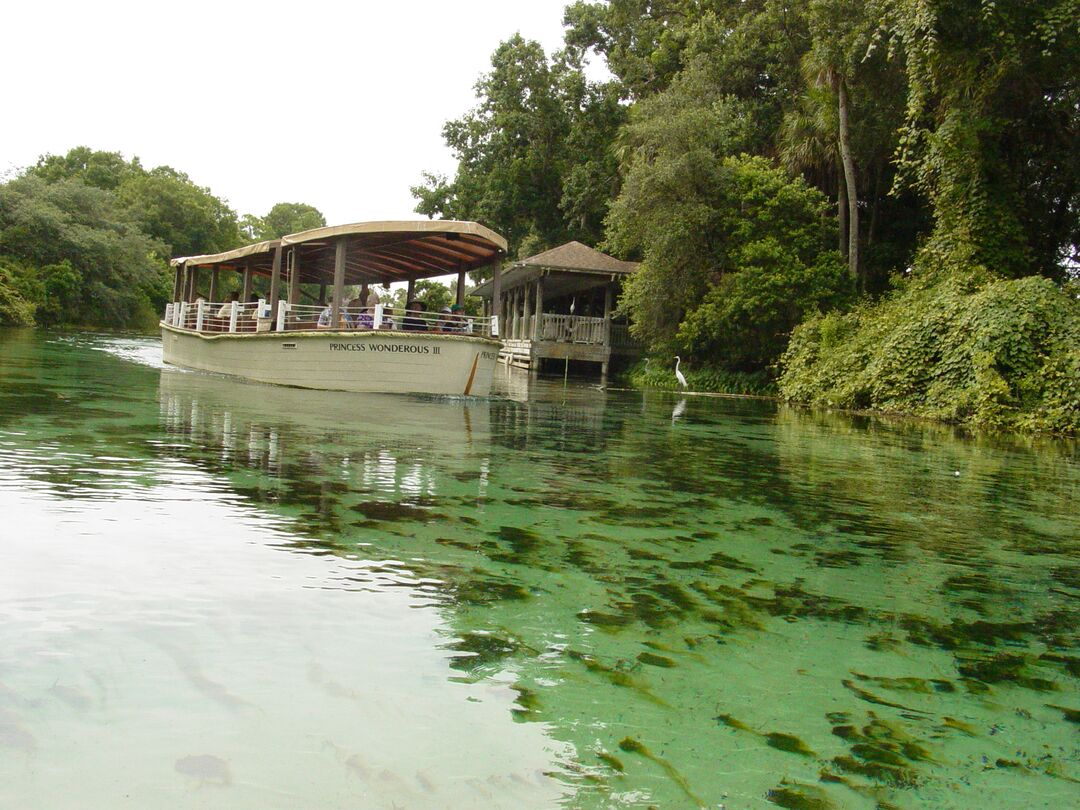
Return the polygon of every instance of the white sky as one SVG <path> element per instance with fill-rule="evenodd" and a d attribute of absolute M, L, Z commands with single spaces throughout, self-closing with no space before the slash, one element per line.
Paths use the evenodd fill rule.
<path fill-rule="evenodd" d="M 307 202 L 324 213 L 329 224 L 415 217 L 409 186 L 419 184 L 423 169 L 452 174 L 455 165 L 441 138 L 442 125 L 474 106 L 473 84 L 490 66 L 490 54 L 516 31 L 540 42 L 548 53 L 561 46 L 564 0 L 441 2 L 430 0 L 397 3 L 234 1 L 149 2 L 27 0 L 5 4 L 0 42 L 0 76 L 4 76 L 0 108 L 0 180 L 46 153 L 61 154 L 78 145 L 139 157 L 146 168 L 168 164 L 227 201 L 240 214 L 264 215 L 277 202 Z"/>

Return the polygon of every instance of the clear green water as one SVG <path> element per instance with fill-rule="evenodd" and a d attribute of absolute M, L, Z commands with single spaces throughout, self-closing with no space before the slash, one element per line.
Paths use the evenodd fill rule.
<path fill-rule="evenodd" d="M 157 341 L 96 335 L 0 333 L 0 807 L 410 808 L 643 807 L 1066 807 L 1079 797 L 1080 455 L 1074 443 L 964 439 L 941 427 L 804 414 L 770 404 L 613 392 L 505 382 L 507 399 L 462 401 L 307 392 L 256 385 L 161 367 Z"/>

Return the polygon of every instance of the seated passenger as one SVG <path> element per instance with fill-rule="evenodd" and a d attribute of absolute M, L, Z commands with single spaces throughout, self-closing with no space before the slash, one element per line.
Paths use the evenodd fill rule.
<path fill-rule="evenodd" d="M 365 307 L 361 298 L 357 297 L 350 302 L 349 306 L 352 311 L 353 323 L 353 328 L 360 329 L 373 329 L 373 315 L 372 310 Z"/>
<path fill-rule="evenodd" d="M 318 328 L 331 328 L 332 309 L 332 305 L 327 305 L 320 313 L 317 324 Z M 342 309 L 339 314 L 339 321 L 338 326 L 333 328 L 352 328 L 352 320 L 346 311 Z"/>
<path fill-rule="evenodd" d="M 427 322 L 421 317 L 416 316 L 421 315 L 426 312 L 426 306 L 422 301 L 416 300 L 406 303 L 406 316 L 403 322 L 403 329 L 413 331 L 427 331 Z M 409 313 L 414 313 L 411 317 Z"/>
<path fill-rule="evenodd" d="M 455 331 L 464 333 L 469 331 L 469 320 L 464 310 L 464 306 L 460 304 L 456 304 L 451 307 L 451 318 L 454 330 Z"/>
<path fill-rule="evenodd" d="M 230 319 L 234 305 L 239 302 L 239 291 L 235 291 L 230 294 L 228 299 L 217 311 L 216 317 L 220 319 Z"/>

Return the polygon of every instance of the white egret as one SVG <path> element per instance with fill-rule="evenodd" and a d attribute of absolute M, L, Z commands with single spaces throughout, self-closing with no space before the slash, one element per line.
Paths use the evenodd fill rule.
<path fill-rule="evenodd" d="M 681 362 L 681 358 L 679 356 L 675 356 L 676 361 L 675 376 L 681 388 L 685 389 L 689 386 L 686 379 L 679 369 L 679 366 Z"/>

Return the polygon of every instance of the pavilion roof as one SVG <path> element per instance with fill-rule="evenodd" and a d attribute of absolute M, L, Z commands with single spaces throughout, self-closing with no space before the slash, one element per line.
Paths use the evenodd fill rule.
<path fill-rule="evenodd" d="M 639 266 L 636 262 L 623 261 L 576 241 L 571 242 L 515 262 L 502 272 L 502 290 L 515 288 L 540 276 L 561 276 L 564 280 L 563 284 L 551 288 L 553 292 L 564 292 L 569 293 L 595 286 L 633 273 Z M 476 287 L 470 294 L 489 299 L 493 293 L 492 281 L 488 280 Z"/>

